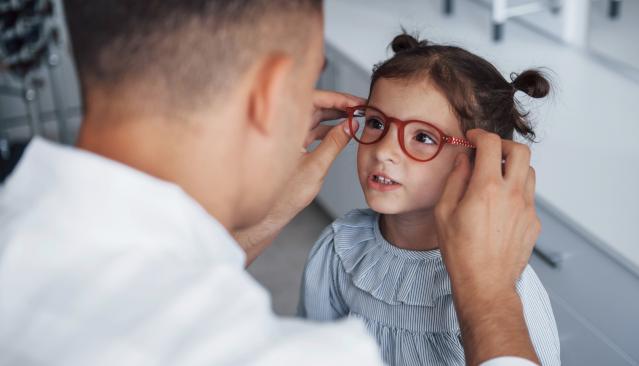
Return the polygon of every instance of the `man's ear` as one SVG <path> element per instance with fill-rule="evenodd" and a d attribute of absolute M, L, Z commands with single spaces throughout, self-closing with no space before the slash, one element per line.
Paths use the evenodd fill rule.
<path fill-rule="evenodd" d="M 263 134 L 270 134 L 273 128 L 278 121 L 277 110 L 287 102 L 288 88 L 290 84 L 288 81 L 292 76 L 294 65 L 294 61 L 292 57 L 282 53 L 273 53 L 263 58 L 263 60 L 255 65 L 254 76 L 249 93 L 247 117 L 250 125 L 257 129 L 257 131 Z"/>

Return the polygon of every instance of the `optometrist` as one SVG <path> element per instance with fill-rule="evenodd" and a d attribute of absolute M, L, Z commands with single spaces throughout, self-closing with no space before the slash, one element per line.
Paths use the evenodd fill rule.
<path fill-rule="evenodd" d="M 0 365 L 292 365 L 381 364 L 376 345 L 355 318 L 322 325 L 295 319 L 279 318 L 272 313 L 269 295 L 244 269 L 318 192 L 328 168 L 350 139 L 342 126 L 326 127 L 319 122 L 340 116 L 343 109 L 363 102 L 357 97 L 313 89 L 324 63 L 322 0 L 171 1 L 69 0 L 64 3 L 85 107 L 77 147 L 66 147 L 37 138 L 30 143 L 19 165 L 0 190 Z M 442 252 L 449 272 L 468 365 L 528 365 L 538 363 L 527 332 L 515 283 L 528 259 L 540 228 L 533 202 L 535 180 L 527 147 L 476 129 L 467 136 L 478 147 L 474 164 L 460 156 L 436 211 Z M 324 140 L 312 153 L 301 148 L 316 139 Z"/>

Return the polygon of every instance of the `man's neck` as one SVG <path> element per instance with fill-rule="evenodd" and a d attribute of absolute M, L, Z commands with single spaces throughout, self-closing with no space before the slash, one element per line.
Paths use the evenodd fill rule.
<path fill-rule="evenodd" d="M 119 162 L 155 177 L 178 185 L 190 196 L 206 209 L 208 213 L 229 230 L 234 226 L 231 209 L 234 205 L 235 193 L 230 191 L 235 187 L 231 184 L 217 185 L 213 187 L 203 187 L 204 180 L 197 176 L 198 172 L 206 174 L 205 170 L 212 172 L 227 172 L 224 176 L 232 177 L 232 167 L 218 166 L 225 163 L 226 159 L 206 158 L 197 153 L 197 141 L 191 144 L 177 141 L 187 138 L 184 134 L 192 133 L 184 125 L 181 132 L 175 125 L 162 120 L 154 120 L 147 118 L 126 121 L 103 118 L 97 120 L 88 114 L 82 124 L 77 143 L 77 147 Z"/>
<path fill-rule="evenodd" d="M 380 222 L 380 228 L 385 238 L 394 245 L 402 249 L 423 251 L 436 249 L 438 248 L 436 227 L 433 209 L 399 214 L 385 215 L 381 215 Z"/>

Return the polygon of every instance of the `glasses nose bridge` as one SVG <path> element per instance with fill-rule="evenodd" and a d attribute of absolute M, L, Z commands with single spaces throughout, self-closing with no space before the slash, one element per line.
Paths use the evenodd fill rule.
<path fill-rule="evenodd" d="M 375 144 L 377 147 L 377 152 L 385 155 L 388 153 L 395 157 L 402 153 L 402 140 L 399 135 L 404 132 L 403 131 L 402 121 L 396 119 L 390 118 L 386 118 L 386 127 L 385 132 Z M 397 129 L 396 133 L 393 133 L 391 126 L 396 125 L 395 128 Z"/>
<path fill-rule="evenodd" d="M 390 117 L 386 117 L 386 120 L 388 124 L 388 131 L 386 135 L 391 134 L 391 135 L 395 135 L 394 138 L 398 141 L 398 145 L 403 149 L 403 140 L 404 128 L 405 126 L 408 122 L 396 118 Z M 392 134 L 389 127 L 393 125 L 395 125 L 396 129 L 397 129 L 396 134 Z M 386 139 L 386 136 L 382 137 Z"/>
<path fill-rule="evenodd" d="M 401 130 L 403 130 L 403 126 L 404 122 L 396 118 L 384 116 L 385 123 L 389 128 L 391 125 L 395 125 L 398 130 L 398 132 Z"/>

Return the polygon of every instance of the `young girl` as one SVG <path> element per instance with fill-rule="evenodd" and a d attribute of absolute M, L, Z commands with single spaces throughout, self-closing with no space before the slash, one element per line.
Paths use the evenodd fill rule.
<path fill-rule="evenodd" d="M 384 360 L 391 365 L 464 365 L 464 354 L 448 276 L 438 248 L 434 210 L 457 155 L 462 151 L 472 156 L 472 145 L 462 137 L 468 129 L 479 128 L 499 134 L 502 138 L 512 139 L 514 130 L 532 141 L 535 135 L 521 107 L 514 97 L 517 90 L 536 98 L 547 96 L 550 84 L 538 71 L 528 70 L 508 81 L 486 60 L 457 47 L 430 44 L 402 33 L 392 41 L 393 57 L 374 67 L 368 105 L 348 110 L 352 136 L 359 142 L 357 158 L 358 175 L 369 209 L 352 211 L 334 222 L 325 230 L 311 251 L 304 273 L 299 311 L 301 316 L 322 322 L 348 316 L 362 319 L 379 344 Z M 524 315 L 535 350 L 543 365 L 560 365 L 560 346 L 553 312 L 546 292 L 532 268 L 527 267 L 515 286 L 523 304 Z"/>

